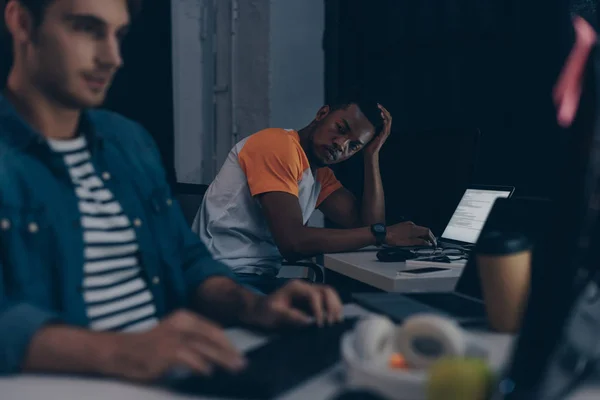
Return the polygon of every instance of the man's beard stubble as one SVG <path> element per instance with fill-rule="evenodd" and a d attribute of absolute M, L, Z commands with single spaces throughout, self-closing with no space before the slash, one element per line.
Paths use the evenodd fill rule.
<path fill-rule="evenodd" d="M 96 102 L 90 102 L 78 97 L 76 94 L 70 92 L 68 86 L 68 79 L 61 77 L 51 77 L 47 76 L 42 78 L 42 81 L 40 86 L 44 92 L 45 96 L 51 98 L 54 102 L 67 109 L 74 110 L 79 110 L 87 108 L 97 107 L 103 103 L 105 96 L 102 96 L 100 100 Z"/>

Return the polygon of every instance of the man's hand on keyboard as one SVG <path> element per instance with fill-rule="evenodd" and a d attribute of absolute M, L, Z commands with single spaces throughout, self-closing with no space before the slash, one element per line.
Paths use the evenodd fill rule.
<path fill-rule="evenodd" d="M 138 381 L 154 381 L 175 368 L 183 367 L 201 375 L 210 375 L 216 366 L 231 371 L 238 371 L 245 367 L 246 362 L 241 353 L 230 343 L 221 327 L 206 319 L 196 314 L 185 311 L 178 311 L 160 322 L 155 328 L 147 332 L 142 333 L 118 335 L 114 348 L 107 357 L 111 360 L 107 368 L 107 375 L 116 376 Z"/>
<path fill-rule="evenodd" d="M 313 319 L 320 326 L 326 323 L 332 324 L 343 320 L 343 307 L 340 299 L 335 290 L 328 286 L 307 283 L 298 280 L 291 282 L 272 294 L 258 299 L 244 318 L 248 324 L 263 328 L 270 329 L 293 326 L 304 326 L 313 323 Z"/>
<path fill-rule="evenodd" d="M 388 226 L 387 229 L 385 244 L 391 246 L 437 246 L 437 240 L 429 228 L 416 225 L 410 221 L 406 221 L 394 225 Z"/>

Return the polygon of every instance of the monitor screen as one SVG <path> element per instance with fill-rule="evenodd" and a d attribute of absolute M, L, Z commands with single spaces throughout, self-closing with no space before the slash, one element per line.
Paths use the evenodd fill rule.
<path fill-rule="evenodd" d="M 531 284 L 527 307 L 524 311 L 520 333 L 516 336 L 512 355 L 508 362 L 504 377 L 499 380 L 495 391 L 499 398 L 508 400 L 537 399 L 564 399 L 578 396 L 570 396 L 567 392 L 579 383 L 579 378 L 585 377 L 589 365 L 594 365 L 589 355 L 596 355 L 599 319 L 593 314 L 588 314 L 590 305 L 595 308 L 598 290 L 595 280 L 599 271 L 598 248 L 600 226 L 598 205 L 600 169 L 600 118 L 600 54 L 597 47 L 590 53 L 575 122 L 567 129 L 557 124 L 556 110 L 548 108 L 547 115 L 531 116 L 532 123 L 537 124 L 545 119 L 555 124 L 546 135 L 559 138 L 556 132 L 566 139 L 561 152 L 561 160 L 553 195 L 556 206 L 548 218 L 551 222 L 541 246 L 534 251 Z M 573 18 L 567 7 L 574 1 L 549 2 L 543 7 L 550 17 L 538 20 L 547 21 L 541 26 L 534 24 L 536 37 L 545 37 L 545 46 L 556 50 L 556 58 L 547 57 L 543 61 L 547 68 L 553 69 L 552 62 L 560 61 L 561 68 L 569 52 L 560 50 L 565 41 L 569 51 L 573 44 Z M 530 9 L 520 15 L 528 21 L 534 21 L 537 7 L 532 3 Z M 550 96 L 554 82 L 548 82 L 546 93 Z M 587 343 L 582 343 L 583 334 Z"/>
<path fill-rule="evenodd" d="M 497 198 L 507 198 L 511 196 L 511 191 L 480 189 L 472 189 L 467 189 L 442 235 L 442 239 L 447 239 L 474 244 L 477 240 L 494 203 Z"/>

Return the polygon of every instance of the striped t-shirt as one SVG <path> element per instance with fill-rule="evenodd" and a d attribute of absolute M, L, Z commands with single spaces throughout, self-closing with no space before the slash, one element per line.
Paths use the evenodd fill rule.
<path fill-rule="evenodd" d="M 85 137 L 80 136 L 75 139 L 67 140 L 48 140 L 52 150 L 63 155 L 64 161 L 69 171 L 79 203 L 84 243 L 84 268 L 82 288 L 91 330 L 136 332 L 148 330 L 157 324 L 156 311 L 152 294 L 142 274 L 137 254 L 138 246 L 135 229 L 110 190 L 104 186 L 103 179 L 110 180 L 110 174 L 104 173 L 100 176 L 95 170 L 91 160 Z M 138 226 L 142 221 L 134 220 L 134 225 Z"/>

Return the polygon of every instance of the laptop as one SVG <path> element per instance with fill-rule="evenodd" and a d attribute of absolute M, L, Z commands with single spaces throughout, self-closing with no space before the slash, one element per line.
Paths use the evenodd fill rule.
<path fill-rule="evenodd" d="M 501 198 L 510 198 L 514 192 L 514 187 L 508 186 L 494 186 L 472 185 L 466 189 L 450 220 L 438 240 L 438 247 L 470 247 L 476 243 L 489 214 L 496 199 Z"/>
<path fill-rule="evenodd" d="M 386 315 L 395 321 L 399 323 L 409 316 L 420 313 L 436 313 L 454 318 L 460 324 L 464 326 L 483 326 L 487 324 L 482 292 L 477 268 L 474 257 L 470 257 L 453 292 L 437 292 L 404 294 L 398 293 L 361 293 L 353 294 L 354 300 L 360 305 L 375 312 Z M 543 199 L 521 198 L 499 198 L 495 202 L 483 228 L 483 232 L 493 230 L 524 232 L 535 243 L 544 232 L 550 210 L 550 201 Z"/>

